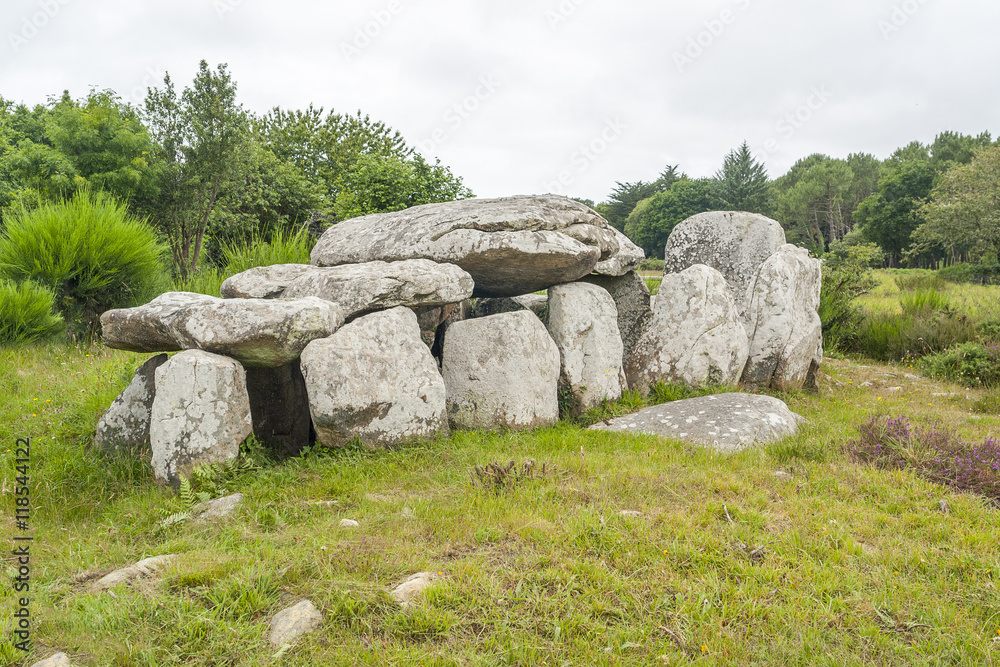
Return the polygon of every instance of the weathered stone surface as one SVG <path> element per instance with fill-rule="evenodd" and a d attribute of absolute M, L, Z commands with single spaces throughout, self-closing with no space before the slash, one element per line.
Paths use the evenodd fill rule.
<path fill-rule="evenodd" d="M 703 264 L 714 268 L 721 272 L 730 286 L 737 309 L 741 315 L 745 312 L 747 288 L 766 259 L 776 252 L 785 242 L 784 233 L 779 223 L 761 215 L 742 212 L 710 212 L 696 215 L 680 223 L 671 233 L 666 245 L 664 274 L 678 273 L 695 264 Z"/>
<path fill-rule="evenodd" d="M 510 197 L 497 199 L 474 199 L 419 206 L 398 212 L 374 214 L 341 222 L 326 231 L 312 252 L 312 263 L 320 267 L 376 261 L 396 261 L 421 258 L 457 264 L 474 277 L 476 296 L 513 296 L 545 289 L 552 285 L 576 280 L 594 270 L 598 263 L 612 260 L 621 250 L 619 239 L 606 221 L 588 207 L 565 197 L 546 195 Z"/>
<path fill-rule="evenodd" d="M 619 251 L 608 258 L 603 259 L 595 266 L 594 273 L 606 276 L 621 276 L 631 271 L 636 270 L 645 258 L 645 254 L 643 250 L 632 242 L 625 234 L 614 228 L 610 227 L 619 244 Z"/>
<path fill-rule="evenodd" d="M 367 446 L 388 446 L 414 439 L 431 437 L 448 431 L 445 409 L 445 386 L 430 351 L 421 340 L 416 315 L 406 307 L 397 308 L 364 316 L 345 326 L 331 337 L 312 342 L 302 354 L 302 369 L 309 397 L 310 409 L 318 440 L 327 445 L 340 446 L 356 436 Z"/>
<path fill-rule="evenodd" d="M 252 432 L 250 403 L 246 388 L 245 370 L 237 361 L 199 350 L 187 350 L 176 355 L 155 371 L 156 393 L 151 412 L 150 436 L 152 451 L 152 466 L 157 482 L 179 485 L 180 475 L 188 475 L 195 465 L 227 461 L 238 456 L 240 445 Z"/>
<path fill-rule="evenodd" d="M 242 501 L 244 497 L 242 493 L 237 493 L 197 504 L 191 508 L 190 515 L 197 521 L 202 520 L 207 521 L 226 517 L 234 511 Z"/>
<path fill-rule="evenodd" d="M 104 340 L 109 347 L 139 352 L 154 352 L 199 349 L 231 357 L 248 366 L 275 367 L 294 361 L 309 341 L 331 335 L 344 322 L 344 311 L 336 304 L 314 297 L 299 299 L 224 299 L 193 293 L 169 292 L 140 307 L 106 311 L 101 318 Z"/>
<path fill-rule="evenodd" d="M 163 567 L 176 557 L 172 555 L 162 555 L 144 559 L 130 566 L 115 571 L 100 579 L 92 585 L 92 589 L 96 591 L 104 590 L 120 584 L 129 584 L 139 579 L 153 577 Z"/>
<path fill-rule="evenodd" d="M 545 318 L 548 305 L 548 299 L 547 295 L 531 294 L 509 297 L 481 298 L 477 299 L 467 319 L 479 318 L 509 312 L 515 312 L 523 310 L 528 310 L 534 313 L 541 319 Z"/>
<path fill-rule="evenodd" d="M 155 393 L 155 369 L 167 361 L 167 354 L 160 354 L 149 359 L 138 369 L 129 385 L 114 401 L 98 422 L 94 442 L 95 447 L 109 454 L 117 450 L 134 451 L 147 448 L 149 441 L 150 414 Z"/>
<path fill-rule="evenodd" d="M 452 425 L 463 428 L 507 428 L 522 429 L 548 425 L 558 420 L 558 382 L 560 370 L 559 350 L 539 319 L 532 312 L 520 311 L 458 322 L 448 327 L 445 337 L 442 361 L 442 372 L 447 389 L 448 415 Z"/>
<path fill-rule="evenodd" d="M 285 289 L 296 279 L 315 267 L 307 264 L 279 264 L 263 267 L 255 267 L 229 277 L 221 284 L 220 293 L 223 298 L 262 298 L 267 299 L 280 298 Z"/>
<path fill-rule="evenodd" d="M 252 417 L 253 432 L 259 440 L 281 454 L 289 456 L 297 455 L 314 440 L 306 388 L 300 367 L 300 359 L 275 368 L 246 368 L 246 382 Z"/>
<path fill-rule="evenodd" d="M 342 518 L 338 525 L 342 528 L 356 528 L 360 527 L 360 523 L 358 521 L 346 518 Z"/>
<path fill-rule="evenodd" d="M 560 382 L 572 392 L 576 411 L 585 411 L 607 400 L 616 400 L 621 397 L 626 381 L 622 365 L 623 345 L 617 322 L 617 310 L 610 294 L 602 288 L 592 284 L 580 282 L 556 286 L 549 289 L 547 328 L 560 353 L 561 363 Z"/>
<path fill-rule="evenodd" d="M 548 296 L 537 294 L 526 294 L 520 296 L 510 297 L 514 302 L 520 305 L 525 309 L 529 310 L 544 321 L 547 315 L 548 303 Z"/>
<path fill-rule="evenodd" d="M 413 604 L 420 595 L 438 579 L 439 575 L 434 572 L 422 572 L 411 575 L 394 589 L 390 594 L 397 602 L 401 607 L 406 608 Z"/>
<path fill-rule="evenodd" d="M 610 276 L 591 275 L 584 277 L 582 281 L 596 285 L 606 290 L 614 300 L 618 315 L 618 325 L 623 343 L 623 368 L 627 367 L 629 360 L 652 317 L 652 298 L 644 279 L 635 271 L 630 271 L 621 276 L 614 277 Z"/>
<path fill-rule="evenodd" d="M 791 412 L 783 401 L 769 396 L 738 393 L 729 393 L 670 402 L 644 409 L 630 415 L 591 426 L 593 430 L 645 433 L 706 445 L 723 452 L 737 451 L 755 444 L 764 444 L 796 433 L 801 417 Z"/>
<path fill-rule="evenodd" d="M 741 381 L 752 386 L 770 386 L 779 390 L 818 386 L 817 374 L 822 360 L 822 325 L 818 313 L 821 285 L 821 266 L 819 261 L 809 257 L 808 250 L 787 244 L 766 260 L 754 280 L 748 287 L 746 319 L 745 323 L 750 340 L 748 361 Z"/>
<path fill-rule="evenodd" d="M 411 307 L 436 306 L 461 302 L 472 295 L 474 283 L 470 275 L 454 264 L 438 263 L 424 259 L 392 262 L 379 261 L 330 267 L 312 267 L 290 283 L 282 294 L 283 298 L 300 298 L 312 296 L 338 303 L 345 311 L 345 316 L 349 319 L 363 313 L 403 306 Z"/>
<path fill-rule="evenodd" d="M 273 617 L 270 623 L 270 634 L 269 639 L 272 645 L 276 647 L 294 643 L 298 638 L 307 633 L 316 630 L 323 622 L 323 615 L 310 600 L 304 600 L 280 612 Z"/>
<path fill-rule="evenodd" d="M 651 320 L 629 361 L 626 371 L 629 387 L 647 393 L 651 384 L 658 382 L 682 382 L 692 386 L 721 383 L 736 383 L 741 377 L 748 354 L 748 342 L 746 332 L 735 308 L 729 287 L 719 270 L 703 265 L 695 265 L 679 273 L 664 275 Z"/>
<path fill-rule="evenodd" d="M 71 667 L 71 663 L 68 655 L 64 653 L 56 653 L 43 660 L 33 663 L 30 667 Z"/>

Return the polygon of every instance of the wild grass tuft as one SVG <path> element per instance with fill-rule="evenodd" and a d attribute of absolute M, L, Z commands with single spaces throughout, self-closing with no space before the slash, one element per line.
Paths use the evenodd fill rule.
<path fill-rule="evenodd" d="M 279 264 L 293 263 L 310 264 L 310 253 L 315 241 L 308 233 L 307 228 L 303 227 L 297 231 L 277 229 L 270 238 L 255 237 L 251 244 L 224 245 L 222 251 L 226 274 L 233 275 L 251 268 Z"/>
<path fill-rule="evenodd" d="M 0 344 L 23 343 L 50 339 L 65 331 L 65 321 L 55 310 L 55 297 L 51 290 L 28 281 L 18 283 L 0 278 Z"/>

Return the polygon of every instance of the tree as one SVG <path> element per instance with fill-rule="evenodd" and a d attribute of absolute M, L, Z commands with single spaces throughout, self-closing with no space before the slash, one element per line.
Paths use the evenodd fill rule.
<path fill-rule="evenodd" d="M 648 257 L 662 258 L 667 240 L 676 225 L 695 214 L 717 209 L 712 180 L 708 179 L 693 180 L 684 178 L 674 183 L 668 190 L 656 194 L 640 202 L 631 213 L 626 223 L 624 232 L 633 242 L 642 247 Z"/>
<path fill-rule="evenodd" d="M 715 175 L 716 192 L 721 208 L 770 215 L 773 208 L 768 176 L 763 165 L 754 158 L 746 141 L 739 147 L 729 152 L 724 159 L 723 166 Z"/>
<path fill-rule="evenodd" d="M 816 254 L 822 254 L 827 245 L 843 238 L 850 228 L 850 218 L 847 204 L 854 174 L 847 162 L 819 154 L 814 154 L 797 162 L 788 173 L 775 183 L 778 219 L 788 233 L 789 241 L 806 247 Z"/>
<path fill-rule="evenodd" d="M 1000 245 L 1000 147 L 990 147 L 979 152 L 970 164 L 957 167 L 947 172 L 932 193 L 932 199 L 915 213 L 914 218 L 923 221 L 912 235 L 916 244 L 913 253 L 936 248 L 945 251 L 953 261 L 965 258 L 978 261 L 986 257 L 995 261 Z"/>
<path fill-rule="evenodd" d="M 196 270 L 201 254 L 206 230 L 224 187 L 236 176 L 235 167 L 246 162 L 240 153 L 247 150 L 246 114 L 236 100 L 236 86 L 224 63 L 212 71 L 203 59 L 192 85 L 185 89 L 178 99 L 169 74 L 164 77 L 164 89 L 150 89 L 145 102 L 145 117 L 158 148 L 160 192 L 153 206 L 153 219 L 166 234 L 170 242 L 175 268 L 182 276 Z"/>
<path fill-rule="evenodd" d="M 900 163 L 881 179 L 878 192 L 865 199 L 858 207 L 855 217 L 865 238 L 878 244 L 886 254 L 890 266 L 896 266 L 911 243 L 911 235 L 923 220 L 919 208 L 928 199 L 934 184 L 936 172 L 928 161 L 912 160 Z"/>
<path fill-rule="evenodd" d="M 638 181 L 634 183 L 628 183 L 616 182 L 616 186 L 604 208 L 601 213 L 611 225 L 620 231 L 624 230 L 627 219 L 639 202 L 656 194 L 667 190 L 676 182 L 682 178 L 687 178 L 682 174 L 678 174 L 678 165 L 668 165 L 656 180 L 651 182 Z"/>

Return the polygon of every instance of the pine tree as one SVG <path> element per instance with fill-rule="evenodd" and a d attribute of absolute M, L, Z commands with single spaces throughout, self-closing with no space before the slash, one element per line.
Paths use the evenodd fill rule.
<path fill-rule="evenodd" d="M 745 140 L 741 146 L 726 155 L 722 168 L 715 174 L 716 194 L 722 206 L 728 210 L 743 211 L 767 215 L 771 213 L 772 206 L 770 185 L 767 173 L 763 165 L 754 158 Z"/>

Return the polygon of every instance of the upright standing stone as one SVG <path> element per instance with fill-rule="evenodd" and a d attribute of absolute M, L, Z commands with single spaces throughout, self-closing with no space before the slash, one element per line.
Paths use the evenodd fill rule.
<path fill-rule="evenodd" d="M 295 456 L 311 444 L 312 425 L 305 382 L 300 369 L 300 359 L 275 368 L 246 368 L 246 379 L 254 432 L 257 438 L 278 453 L 288 456 Z"/>
<path fill-rule="evenodd" d="M 747 329 L 750 339 L 749 356 L 742 380 L 746 385 L 766 387 L 770 386 L 779 390 L 817 387 L 817 373 L 822 360 L 822 325 L 818 313 L 821 285 L 821 267 L 819 261 L 810 257 L 805 249 L 788 244 L 766 260 L 752 284 L 748 287 Z"/>
<path fill-rule="evenodd" d="M 708 212 L 693 216 L 680 223 L 671 233 L 666 245 L 664 275 L 678 273 L 691 266 L 701 264 L 709 266 L 721 272 L 730 286 L 737 310 L 742 317 L 746 309 L 746 290 L 766 259 L 776 252 L 785 242 L 784 232 L 779 223 L 762 215 L 743 212 Z"/>
<path fill-rule="evenodd" d="M 560 371 L 559 350 L 538 317 L 528 311 L 518 311 L 455 323 L 448 328 L 445 336 L 442 369 L 447 390 L 449 419 L 454 426 L 462 428 L 503 428 L 524 429 L 552 424 L 558 420 L 558 382 Z"/>
<path fill-rule="evenodd" d="M 665 275 L 661 284 L 652 319 L 629 362 L 626 370 L 629 386 L 644 393 L 656 382 L 681 382 L 694 386 L 710 384 L 732 384 L 740 380 L 748 354 L 747 335 L 735 307 L 728 285 L 720 272 L 705 265 L 695 265 L 679 273 Z"/>
<path fill-rule="evenodd" d="M 582 281 L 596 285 L 606 290 L 614 300 L 618 315 L 618 326 L 623 344 L 622 368 L 626 367 L 645 329 L 649 325 L 652 315 L 650 291 L 641 275 L 635 271 L 630 271 L 621 276 L 610 276 L 594 275 L 586 276 Z"/>
<path fill-rule="evenodd" d="M 147 447 L 149 442 L 150 417 L 155 391 L 155 370 L 167 361 L 167 354 L 161 354 L 150 358 L 138 369 L 128 387 L 117 397 L 108 410 L 99 420 L 94 441 L 95 447 L 109 454 L 120 449 L 135 451 Z"/>
<path fill-rule="evenodd" d="M 600 287 L 587 283 L 570 283 L 549 288 L 547 329 L 559 349 L 561 361 L 561 384 L 568 388 L 574 399 L 574 410 L 578 412 L 586 411 L 606 400 L 617 400 L 625 387 L 625 378 L 622 366 L 623 346 L 617 323 L 618 317 L 614 302 L 609 293 Z"/>
<path fill-rule="evenodd" d="M 239 455 L 239 446 L 252 432 L 251 412 L 244 369 L 240 363 L 231 359 L 199 350 L 187 350 L 176 355 L 155 371 L 156 392 L 151 413 L 150 435 L 152 450 L 152 467 L 157 481 L 177 486 L 181 475 L 187 476 L 196 465 L 227 461 Z"/>
<path fill-rule="evenodd" d="M 341 446 L 357 436 L 365 446 L 375 447 L 395 445 L 410 440 L 448 433 L 445 405 L 445 386 L 431 353 L 421 339 L 416 315 L 406 307 L 397 308 L 364 316 L 343 327 L 333 336 L 310 343 L 302 353 L 302 369 L 309 398 L 309 405 L 319 442 L 332 446 Z"/>

